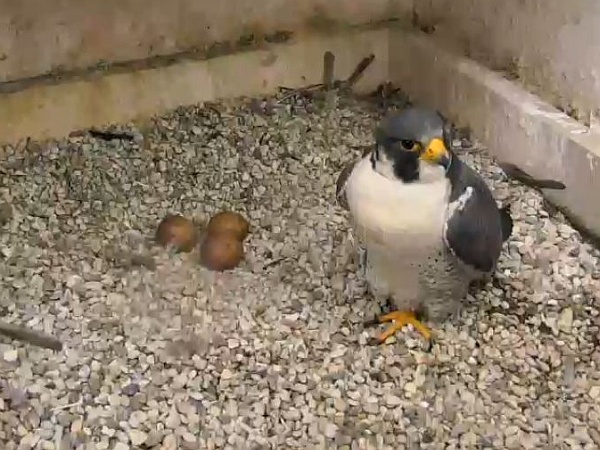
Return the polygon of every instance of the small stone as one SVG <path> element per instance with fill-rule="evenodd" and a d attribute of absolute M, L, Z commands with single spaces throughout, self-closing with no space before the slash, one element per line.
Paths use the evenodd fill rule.
<path fill-rule="evenodd" d="M 336 397 L 334 400 L 334 406 L 338 412 L 344 412 L 347 408 L 346 402 L 341 398 L 340 397 Z"/>
<path fill-rule="evenodd" d="M 38 434 L 32 433 L 28 433 L 21 439 L 20 444 L 20 446 L 24 448 L 30 449 L 35 448 L 35 447 L 38 443 L 40 441 L 40 437 Z"/>
<path fill-rule="evenodd" d="M 229 380 L 233 378 L 233 373 L 228 369 L 224 369 L 221 374 L 221 379 L 224 380 Z"/>
<path fill-rule="evenodd" d="M 408 382 L 404 384 L 404 388 L 405 392 L 408 396 L 410 396 L 414 395 L 417 391 L 417 387 L 415 383 L 411 382 Z"/>
<path fill-rule="evenodd" d="M 152 430 L 148 435 L 145 442 L 145 447 L 149 447 L 151 448 L 159 444 L 163 439 L 163 433 L 162 431 Z"/>
<path fill-rule="evenodd" d="M 399 405 L 402 403 L 402 399 L 400 397 L 390 394 L 385 396 L 385 402 L 387 406 L 394 407 Z"/>
<path fill-rule="evenodd" d="M 109 404 L 114 407 L 118 407 L 123 404 L 121 396 L 117 394 L 110 394 L 108 398 Z"/>
<path fill-rule="evenodd" d="M 188 443 L 195 443 L 197 440 L 195 436 L 191 433 L 187 431 L 185 431 L 182 435 L 183 440 Z"/>
<path fill-rule="evenodd" d="M 70 429 L 72 434 L 77 434 L 81 432 L 83 428 L 83 419 L 78 419 L 73 422 L 72 423 Z"/>
<path fill-rule="evenodd" d="M 598 386 L 592 386 L 589 390 L 589 396 L 594 400 L 600 400 L 600 385 L 596 385 Z"/>
<path fill-rule="evenodd" d="M 133 396 L 138 393 L 140 388 L 138 384 L 136 383 L 130 383 L 123 388 L 122 393 L 125 395 L 129 396 Z"/>
<path fill-rule="evenodd" d="M 188 380 L 187 376 L 184 372 L 174 378 L 172 383 L 172 387 L 175 389 L 182 389 L 186 384 Z"/>
<path fill-rule="evenodd" d="M 15 362 L 18 360 L 18 353 L 17 349 L 12 349 L 5 351 L 3 354 L 3 358 L 5 361 L 10 363 Z"/>
<path fill-rule="evenodd" d="M 180 426 L 181 422 L 181 420 L 178 413 L 173 409 L 172 409 L 166 419 L 165 422 L 166 427 L 173 430 Z"/>
<path fill-rule="evenodd" d="M 558 319 L 557 324 L 559 330 L 565 333 L 570 333 L 572 329 L 573 321 L 574 317 L 572 308 L 566 308 L 562 310 L 562 311 Z"/>
<path fill-rule="evenodd" d="M 118 442 L 114 445 L 113 450 L 129 450 L 130 448 L 130 446 L 126 444 L 121 442 Z"/>
<path fill-rule="evenodd" d="M 161 450 L 177 450 L 178 444 L 176 435 L 172 434 L 169 434 L 164 437 L 162 444 Z"/>
<path fill-rule="evenodd" d="M 9 203 L 5 202 L 1 202 L 0 205 L 0 227 L 1 227 L 7 224 L 13 217 L 13 211 L 12 207 Z"/>
<path fill-rule="evenodd" d="M 336 437 L 338 429 L 336 425 L 332 423 L 328 423 L 325 427 L 324 432 L 324 434 L 327 438 L 332 439 Z"/>
<path fill-rule="evenodd" d="M 147 433 L 144 432 L 139 430 L 138 430 L 133 429 L 129 431 L 129 438 L 131 442 L 131 444 L 135 446 L 139 446 L 144 443 L 145 443 L 148 437 Z"/>

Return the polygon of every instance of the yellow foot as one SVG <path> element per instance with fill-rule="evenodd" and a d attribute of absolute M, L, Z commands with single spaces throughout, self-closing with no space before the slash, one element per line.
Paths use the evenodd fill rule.
<path fill-rule="evenodd" d="M 387 328 L 388 329 L 378 337 L 379 342 L 383 343 L 390 337 L 407 325 L 411 325 L 426 339 L 429 344 L 431 343 L 431 331 L 415 317 L 414 313 L 410 311 L 395 311 L 379 317 L 378 320 L 380 323 L 393 322 L 393 324 Z"/>

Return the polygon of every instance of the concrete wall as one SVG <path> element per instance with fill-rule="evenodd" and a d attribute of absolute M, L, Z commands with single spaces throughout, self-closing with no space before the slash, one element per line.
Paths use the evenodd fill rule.
<path fill-rule="evenodd" d="M 313 31 L 332 31 L 337 28 L 385 20 L 391 17 L 411 17 L 414 8 L 420 23 L 434 29 L 434 36 L 489 67 L 515 72 L 527 87 L 551 103 L 581 119 L 600 107 L 600 44 L 600 2 L 596 0 L 280 0 L 58 0 L 0 0 L 0 83 L 50 73 L 67 72 L 90 68 L 106 62 L 123 62 L 193 50 L 203 52 L 216 42 L 234 42 L 249 35 L 262 36 L 284 31 L 297 35 Z"/>
<path fill-rule="evenodd" d="M 265 35 L 280 31 L 302 32 L 313 30 L 326 31 L 341 27 L 384 20 L 390 17 L 406 15 L 412 10 L 412 0 L 205 0 L 0 0 L 0 82 L 31 77 L 42 74 L 83 69 L 105 62 L 120 62 L 207 48 L 216 42 L 232 42 L 250 34 Z"/>
<path fill-rule="evenodd" d="M 559 180 L 567 186 L 565 190 L 544 192 L 545 196 L 561 209 L 580 230 L 586 231 L 600 243 L 600 203 L 592 193 L 600 192 L 600 134 L 561 112 L 515 83 L 473 61 L 446 49 L 430 36 L 400 27 L 392 27 L 390 35 L 389 77 L 394 84 L 401 86 L 408 95 L 419 103 L 437 109 L 456 124 L 470 127 L 474 135 L 486 144 L 487 150 L 498 160 L 515 164 L 535 177 Z M 426 68 L 416 73 L 413 67 Z"/>
<path fill-rule="evenodd" d="M 420 0 L 414 3 L 420 22 L 435 29 L 433 35 L 461 50 L 466 55 L 481 62 L 489 67 L 505 69 L 518 75 L 528 88 L 563 110 L 573 109 L 570 114 L 584 118 L 600 107 L 600 13 L 600 2 L 595 0 Z"/>
<path fill-rule="evenodd" d="M 34 83 L 27 88 L 10 92 L 0 92 L 0 143 L 25 144 L 28 138 L 35 139 L 61 138 L 73 131 L 139 120 L 144 121 L 151 116 L 179 107 L 227 98 L 268 95 L 277 92 L 279 86 L 299 87 L 321 82 L 323 75 L 323 56 L 328 50 L 335 55 L 334 76 L 340 79 L 346 79 L 364 57 L 373 54 L 375 59 L 353 89 L 360 94 L 371 91 L 388 76 L 389 34 L 387 26 L 378 29 L 350 30 L 328 35 L 314 33 L 296 41 L 269 45 L 257 50 L 234 53 L 204 60 L 187 59 L 173 64 L 133 71 L 119 71 L 56 83 Z"/>

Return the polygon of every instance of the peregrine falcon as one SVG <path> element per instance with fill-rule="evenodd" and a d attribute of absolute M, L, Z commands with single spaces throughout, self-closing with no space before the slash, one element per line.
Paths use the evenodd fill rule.
<path fill-rule="evenodd" d="M 436 111 L 414 107 L 390 113 L 381 121 L 375 133 L 375 145 L 372 150 L 344 168 L 337 179 L 336 197 L 340 205 L 349 211 L 354 235 L 366 251 L 365 274 L 370 290 L 378 298 L 391 300 L 397 310 L 379 317 L 378 322 L 394 322 L 378 339 L 382 342 L 409 323 L 429 341 L 432 333 L 419 319 L 421 315 L 434 322 L 444 321 L 459 309 L 471 282 L 493 274 L 503 245 L 512 232 L 512 221 L 508 208 L 499 209 L 490 190 L 480 175 L 458 158 L 450 149 L 447 123 Z"/>

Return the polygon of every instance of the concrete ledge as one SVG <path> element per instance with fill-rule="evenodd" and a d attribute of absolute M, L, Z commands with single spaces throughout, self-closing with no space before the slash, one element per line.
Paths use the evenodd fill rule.
<path fill-rule="evenodd" d="M 335 77 L 347 78 L 362 59 L 373 52 L 375 60 L 354 88 L 358 93 L 373 89 L 388 76 L 388 28 L 373 30 L 359 31 L 328 35 L 317 35 L 294 42 L 270 45 L 267 49 L 229 55 L 201 61 L 182 61 L 170 66 L 125 73 L 118 73 L 60 84 L 33 86 L 17 92 L 0 94 L 0 142 L 15 143 L 26 138 L 39 139 L 60 138 L 75 130 L 145 118 L 176 107 L 227 98 L 274 93 L 279 86 L 298 87 L 321 82 L 323 74 L 323 55 L 327 50 L 335 54 Z"/>
<path fill-rule="evenodd" d="M 390 30 L 390 80 L 404 90 L 413 99 L 436 109 L 461 126 L 469 126 L 475 135 L 487 145 L 491 153 L 500 160 L 514 163 L 535 176 L 560 180 L 568 187 L 563 191 L 545 191 L 547 198 L 562 210 L 578 227 L 600 238 L 600 201 L 597 196 L 600 192 L 600 136 L 512 82 L 470 60 L 452 54 L 428 35 L 395 27 Z"/>

